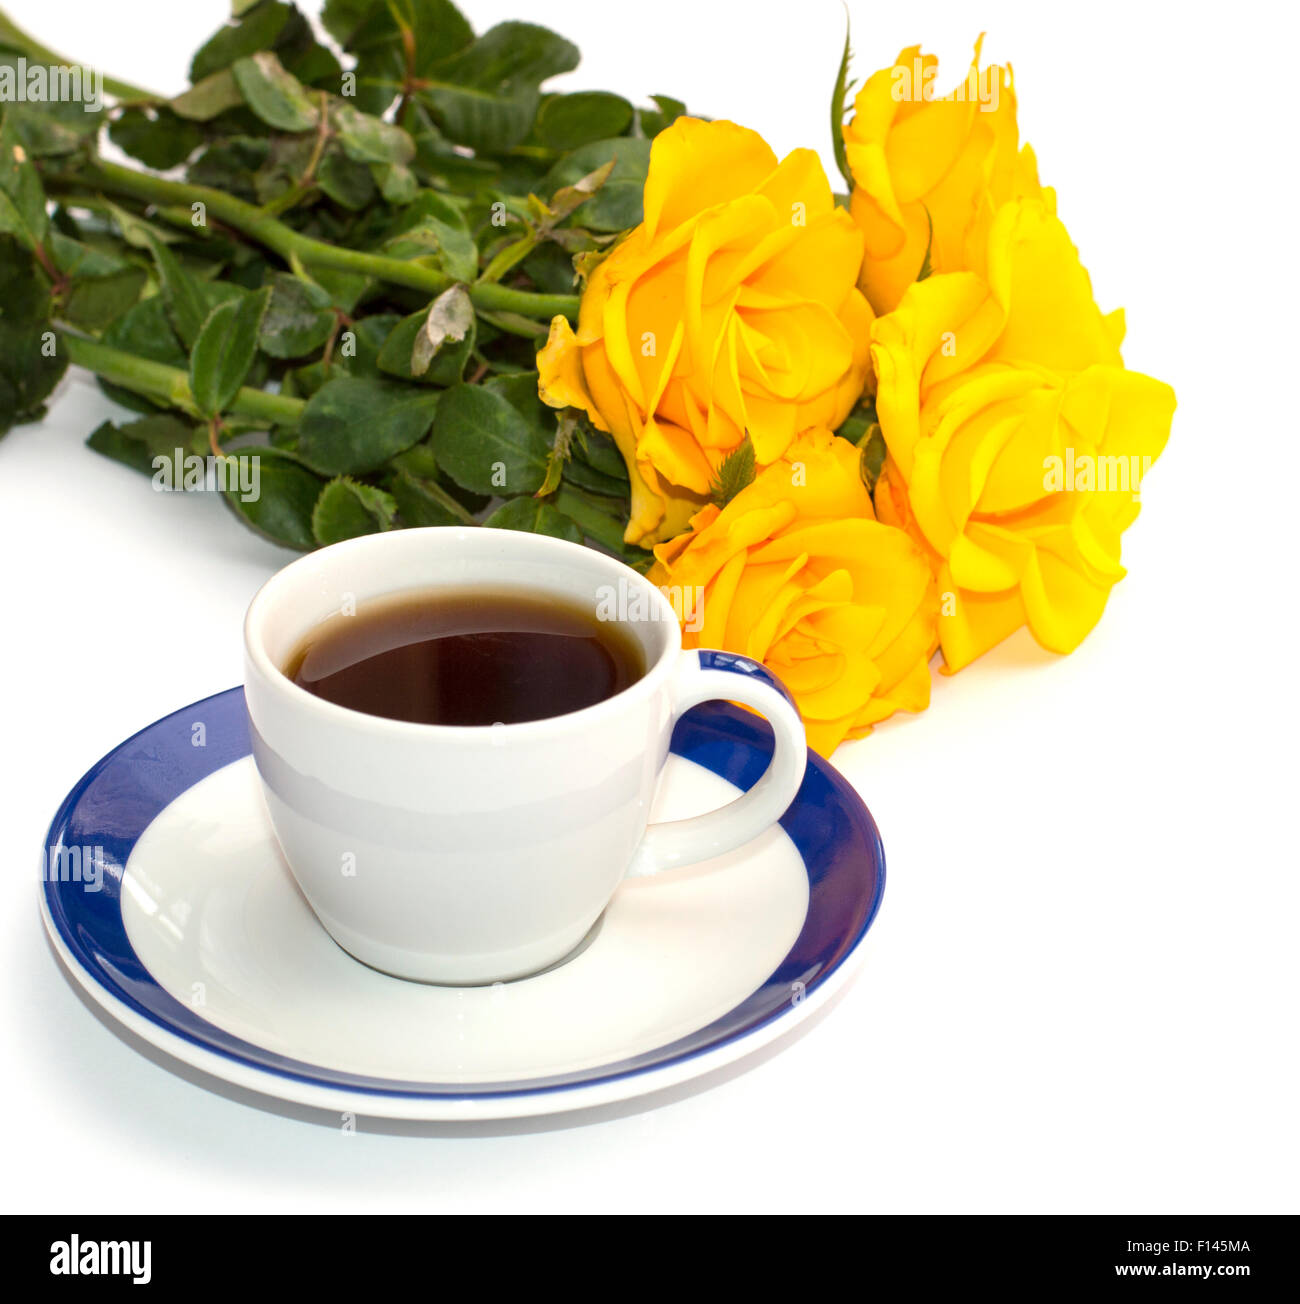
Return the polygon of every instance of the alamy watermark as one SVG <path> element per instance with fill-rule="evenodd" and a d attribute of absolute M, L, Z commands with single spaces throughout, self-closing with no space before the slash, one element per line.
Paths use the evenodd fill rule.
<path fill-rule="evenodd" d="M 113 1276 L 128 1277 L 133 1284 L 148 1284 L 151 1280 L 151 1241 L 126 1240 L 112 1241 L 82 1240 L 75 1232 L 65 1240 L 54 1241 L 50 1247 L 49 1274 L 59 1276 Z"/>
<path fill-rule="evenodd" d="M 999 108 L 1002 85 L 1010 86 L 1010 72 L 991 65 L 983 69 L 971 66 L 965 79 L 947 96 L 938 96 L 935 86 L 938 70 L 937 63 L 925 64 L 921 57 L 917 55 L 910 65 L 898 64 L 891 71 L 891 95 L 895 102 L 928 102 L 942 98 L 950 98 L 955 101 L 977 103 L 980 112 L 994 112 Z"/>
<path fill-rule="evenodd" d="M 652 600 L 650 595 L 642 586 L 633 586 L 621 578 L 617 585 L 602 585 L 597 590 L 596 620 L 626 623 L 664 619 L 663 608 Z M 659 590 L 667 600 L 677 621 L 687 632 L 698 633 L 703 625 L 703 604 L 704 590 L 702 586 L 660 585 Z"/>
<path fill-rule="evenodd" d="M 85 892 L 93 894 L 102 891 L 105 857 L 104 847 L 96 845 L 92 846 L 80 845 L 69 846 L 61 844 L 50 847 L 42 865 L 43 881 L 58 883 L 81 883 Z"/>
<path fill-rule="evenodd" d="M 1154 461 L 1151 456 L 1075 454 L 1073 447 L 1066 447 L 1065 456 L 1051 455 L 1044 458 L 1043 489 L 1048 492 L 1128 492 L 1135 501 L 1140 501 L 1140 483 Z"/>
<path fill-rule="evenodd" d="M 29 63 L 25 56 L 20 56 L 12 62 L 0 65 L 0 103 L 81 103 L 85 112 L 98 112 L 103 106 L 103 75 L 101 71 L 77 65 L 51 65 L 43 63 Z"/>
<path fill-rule="evenodd" d="M 161 491 L 217 491 L 239 495 L 242 502 L 256 502 L 260 497 L 260 458 L 254 453 L 225 456 L 203 456 L 177 447 L 168 454 L 158 454 L 152 460 L 154 489 Z"/>

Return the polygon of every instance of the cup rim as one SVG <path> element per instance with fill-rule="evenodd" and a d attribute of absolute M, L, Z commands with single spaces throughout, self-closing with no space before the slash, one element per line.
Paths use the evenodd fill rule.
<path fill-rule="evenodd" d="M 291 680 L 266 650 L 263 625 L 268 614 L 278 603 L 277 591 L 308 571 L 323 553 L 377 551 L 392 546 L 392 541 L 424 536 L 432 543 L 446 544 L 481 537 L 484 525 L 418 527 L 357 537 L 308 552 L 277 571 L 259 586 L 246 611 L 242 628 L 248 675 L 255 671 L 264 684 L 298 708 L 312 710 L 343 727 L 397 738 L 492 742 L 499 738 L 525 739 L 555 730 L 594 724 L 638 697 L 653 695 L 672 673 L 682 648 L 681 629 L 674 608 L 660 588 L 616 557 L 563 539 L 520 531 L 494 530 L 508 544 L 571 560 L 576 559 L 646 591 L 659 612 L 654 623 L 666 625 L 669 634 L 659 655 L 638 680 L 601 701 L 574 711 L 533 720 L 489 725 L 453 725 L 408 721 L 373 715 L 320 698 Z M 398 594 L 404 590 L 395 586 L 384 592 Z"/>

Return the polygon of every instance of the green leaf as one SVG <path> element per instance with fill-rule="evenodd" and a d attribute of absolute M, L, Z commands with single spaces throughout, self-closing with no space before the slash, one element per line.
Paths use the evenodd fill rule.
<path fill-rule="evenodd" d="M 860 461 L 860 474 L 864 484 L 869 491 L 873 494 L 887 456 L 887 448 L 880 425 L 872 424 L 858 446 L 861 450 Z"/>
<path fill-rule="evenodd" d="M 396 504 L 401 524 L 409 528 L 466 524 L 467 515 L 444 491 L 403 469 L 389 480 L 388 488 Z"/>
<path fill-rule="evenodd" d="M 12 325 L 28 325 L 41 324 L 49 319 L 51 305 L 49 281 L 44 272 L 38 268 L 28 252 L 13 237 L 0 237 L 0 319 Z"/>
<path fill-rule="evenodd" d="M 478 250 L 463 216 L 446 198 L 425 188 L 407 205 L 389 229 L 382 250 L 385 255 L 403 259 L 432 258 L 435 264 L 456 280 L 469 282 L 477 278 L 478 270 Z"/>
<path fill-rule="evenodd" d="M 353 42 L 363 30 L 373 14 L 382 11 L 387 15 L 383 0 L 325 0 L 321 14 L 321 22 L 327 32 L 346 50 L 356 50 Z M 394 25 L 391 31 L 397 31 Z"/>
<path fill-rule="evenodd" d="M 228 24 L 219 29 L 194 55 L 189 74 L 193 83 L 231 65 L 240 59 L 270 48 L 275 42 L 293 11 L 291 5 L 262 0 L 244 13 L 239 23 Z"/>
<path fill-rule="evenodd" d="M 400 122 L 416 144 L 416 165 L 433 178 L 435 184 L 463 194 L 473 193 L 476 188 L 488 185 L 499 179 L 502 171 L 502 163 L 486 155 L 474 156 L 471 151 L 459 150 L 444 135 L 435 123 L 433 112 L 429 105 L 417 97 L 409 100 L 401 114 Z M 520 160 L 522 166 L 531 166 Z"/>
<path fill-rule="evenodd" d="M 138 302 L 106 327 L 101 336 L 101 342 L 109 346 L 184 371 L 188 365 L 187 354 L 180 344 L 172 326 L 161 295 L 153 295 Z M 148 413 L 165 404 L 165 399 L 154 400 L 108 382 L 100 377 L 99 386 L 119 404 L 133 410 Z"/>
<path fill-rule="evenodd" d="M 177 233 L 154 225 L 111 201 L 105 199 L 104 208 L 123 241 L 129 246 L 151 253 L 152 249 L 151 237 L 159 239 L 163 244 L 169 244 L 179 237 Z"/>
<path fill-rule="evenodd" d="M 579 56 L 575 46 L 547 29 L 523 22 L 505 22 L 494 27 L 462 51 L 433 65 L 426 75 L 433 84 L 419 96 L 429 104 L 446 138 L 478 150 L 501 152 L 523 141 L 533 126 L 540 97 L 538 88 L 543 80 L 577 67 Z"/>
<path fill-rule="evenodd" d="M 449 139 L 483 154 L 503 153 L 522 141 L 530 132 L 536 113 L 539 96 L 537 90 L 530 88 L 513 89 L 509 94 L 451 85 L 434 87 L 418 93 L 419 98 L 431 108 L 441 129 Z"/>
<path fill-rule="evenodd" d="M 172 465 L 171 479 L 175 481 L 175 466 L 179 449 L 181 463 L 187 455 L 200 453 L 200 441 L 206 446 L 206 433 L 170 413 L 160 413 L 121 425 L 105 420 L 85 441 L 91 449 L 150 477 L 158 474 L 157 459 L 162 458 Z M 177 488 L 183 487 L 183 476 Z"/>
<path fill-rule="evenodd" d="M 0 233 L 12 235 L 28 249 L 34 249 L 43 242 L 48 228 L 44 189 L 38 174 L 17 134 L 13 113 L 6 112 L 0 130 Z"/>
<path fill-rule="evenodd" d="M 238 391 L 248 373 L 256 351 L 259 332 L 271 293 L 268 287 L 254 293 L 219 305 L 210 312 L 193 347 L 189 370 L 191 391 L 201 412 L 208 417 L 215 417 L 225 409 Z"/>
<path fill-rule="evenodd" d="M 638 119 L 642 134 L 650 140 L 687 112 L 685 103 L 672 97 L 664 95 L 654 95 L 650 97 L 658 107 L 658 111 L 644 109 L 638 110 Z"/>
<path fill-rule="evenodd" d="M 629 494 L 629 485 L 625 474 L 621 477 L 611 476 L 597 470 L 579 456 L 574 456 L 563 467 L 563 481 L 586 491 L 606 497 L 627 498 Z"/>
<path fill-rule="evenodd" d="M 321 24 L 342 48 L 352 51 L 358 48 L 354 43 L 372 18 L 381 12 L 388 16 L 383 0 L 325 0 L 321 14 Z M 392 24 L 391 31 L 396 33 L 396 27 Z"/>
<path fill-rule="evenodd" d="M 713 502 L 720 508 L 724 508 L 744 489 L 754 482 L 756 474 L 755 450 L 747 434 L 743 441 L 725 457 L 717 469 L 710 486 L 710 494 Z"/>
<path fill-rule="evenodd" d="M 145 234 L 159 273 L 161 295 L 170 321 L 187 350 L 192 348 L 198 337 L 211 306 L 208 302 L 198 280 L 185 271 L 169 248 L 149 230 Z"/>
<path fill-rule="evenodd" d="M 513 499 L 505 503 L 483 522 L 484 526 L 492 528 L 501 528 L 547 535 L 578 543 L 583 543 L 583 532 L 573 520 L 548 503 L 525 497 Z"/>
<path fill-rule="evenodd" d="M 474 41 L 473 28 L 456 6 L 448 0 L 393 0 L 387 7 L 394 13 L 400 15 L 404 26 L 412 35 L 415 47 L 413 70 L 417 76 L 424 77 L 435 64 L 469 47 Z"/>
<path fill-rule="evenodd" d="M 429 306 L 429 312 L 411 348 L 411 376 L 424 376 L 433 360 L 450 343 L 468 343 L 463 351 L 466 356 L 473 345 L 473 329 L 475 317 L 467 289 L 463 286 L 453 286 L 440 294 Z M 465 368 L 463 359 L 460 368 Z M 382 356 L 379 365 L 383 365 Z"/>
<path fill-rule="evenodd" d="M 81 148 L 103 125 L 105 115 L 102 108 L 94 109 L 95 93 L 89 71 L 50 62 L 45 53 L 30 49 L 24 54 L 15 49 L 0 48 L 0 95 L 6 116 L 11 118 L 16 137 L 23 145 L 29 158 L 60 156 Z M 24 101 L 43 77 L 44 98 Z M 0 21 L 0 44 L 7 44 L 3 25 Z"/>
<path fill-rule="evenodd" d="M 933 227 L 933 220 L 929 208 L 923 204 L 927 219 L 928 227 L 927 245 L 921 266 L 916 278 L 918 282 L 928 279 L 932 273 Z"/>
<path fill-rule="evenodd" d="M 846 11 L 846 32 L 841 61 L 832 94 L 831 109 L 831 129 L 833 153 L 838 169 L 850 190 L 854 188 L 854 180 L 848 163 L 846 148 L 843 136 L 843 124 L 848 108 L 847 98 L 851 87 L 849 72 L 852 55 L 850 44 L 850 25 Z"/>
<path fill-rule="evenodd" d="M 63 296 L 60 311 L 60 319 L 87 331 L 99 332 L 126 313 L 138 300 L 147 278 L 143 268 L 129 267 L 119 272 L 76 280 L 69 285 Z"/>
<path fill-rule="evenodd" d="M 386 202 L 396 206 L 403 206 L 413 201 L 419 190 L 419 183 L 412 169 L 400 164 L 371 164 L 372 173 Z"/>
<path fill-rule="evenodd" d="M 203 134 L 197 126 L 165 107 L 144 108 L 129 106 L 109 126 L 109 138 L 124 152 L 154 170 L 164 171 L 183 163 L 203 142 Z"/>
<path fill-rule="evenodd" d="M 876 420 L 873 410 L 869 412 L 867 403 L 860 403 L 833 432 L 860 448 L 864 439 L 869 433 L 871 427 Z"/>
<path fill-rule="evenodd" d="M 438 475 L 437 463 L 432 451 L 430 441 L 426 439 L 397 455 L 390 461 L 390 469 L 394 471 L 404 471 L 417 480 L 433 481 Z"/>
<path fill-rule="evenodd" d="M 538 392 L 538 373 L 534 370 L 496 376 L 483 382 L 482 388 L 502 398 L 518 412 L 548 450 L 555 432 L 555 410 L 543 403 Z"/>
<path fill-rule="evenodd" d="M 364 210 L 376 194 L 376 187 L 369 165 L 352 161 L 344 154 L 331 150 L 326 153 L 317 170 L 316 179 L 324 193 L 337 203 L 353 211 Z"/>
<path fill-rule="evenodd" d="M 0 239 L 0 435 L 16 424 L 34 419 L 44 412 L 43 404 L 67 368 L 67 360 L 49 323 L 50 301 L 47 279 L 36 269 L 29 255 L 10 237 Z"/>
<path fill-rule="evenodd" d="M 227 191 L 236 197 L 257 202 L 259 178 L 270 159 L 270 141 L 263 138 L 237 136 L 220 139 L 204 149 L 187 167 L 187 179 L 193 183 Z"/>
<path fill-rule="evenodd" d="M 623 135 L 632 121 L 634 109 L 631 103 L 619 95 L 596 90 L 548 97 L 542 104 L 536 120 L 535 131 L 541 143 L 553 149 L 568 151 L 592 142 Z"/>
<path fill-rule="evenodd" d="M 229 506 L 257 532 L 274 541 L 303 551 L 316 546 L 312 526 L 313 513 L 323 481 L 291 454 L 272 448 L 240 449 L 227 457 L 237 465 L 229 469 L 225 497 Z M 244 495 L 234 486 L 251 483 L 256 486 L 254 495 Z"/>
<path fill-rule="evenodd" d="M 611 158 L 591 173 L 581 178 L 574 185 L 561 187 L 553 196 L 548 206 L 551 214 L 543 223 L 542 229 L 551 232 L 553 227 L 588 202 L 604 188 L 615 168 L 615 160 Z"/>
<path fill-rule="evenodd" d="M 312 532 L 317 543 L 327 545 L 363 535 L 392 529 L 395 522 L 397 504 L 391 495 L 375 487 L 341 476 L 331 480 L 321 491 L 312 513 Z"/>
<path fill-rule="evenodd" d="M 314 468 L 330 475 L 363 473 L 381 466 L 396 454 L 420 441 L 427 432 L 439 402 L 439 395 L 425 388 L 366 378 L 341 377 L 327 381 L 308 401 L 299 424 L 299 453 Z"/>
<path fill-rule="evenodd" d="M 244 98 L 231 70 L 226 68 L 203 79 L 170 101 L 170 108 L 177 115 L 187 120 L 207 122 L 221 114 L 244 103 Z"/>
<path fill-rule="evenodd" d="M 336 351 L 334 365 L 345 369 L 352 375 L 380 378 L 378 358 L 386 339 L 400 319 L 393 313 L 375 313 L 358 320 L 341 334 L 339 347 Z"/>
<path fill-rule="evenodd" d="M 355 52 L 379 50 L 392 52 L 395 58 L 402 59 L 398 20 L 411 37 L 414 48 L 414 72 L 422 76 L 432 64 L 462 49 L 473 41 L 473 28 L 450 0 L 326 0 L 321 16 L 322 25 L 345 49 Z"/>
<path fill-rule="evenodd" d="M 16 135 L 30 159 L 63 156 L 81 149 L 102 125 L 104 116 L 102 112 L 78 112 L 76 119 L 56 114 L 57 105 L 26 106 L 9 104 L 5 111 L 12 117 Z"/>
<path fill-rule="evenodd" d="M 544 481 L 549 450 L 547 440 L 503 397 L 482 386 L 462 384 L 445 391 L 438 406 L 431 437 L 433 450 L 441 468 L 459 485 L 476 493 L 509 495 L 534 493 Z"/>
<path fill-rule="evenodd" d="M 573 70 L 578 66 L 579 54 L 576 46 L 549 29 L 525 22 L 509 21 L 496 25 L 460 52 L 435 64 L 435 75 L 440 79 L 462 85 L 486 88 L 498 87 L 505 83 L 537 86 L 549 78 Z"/>
<path fill-rule="evenodd" d="M 380 164 L 390 163 L 409 164 L 415 156 L 415 144 L 405 130 L 344 103 L 332 108 L 331 117 L 341 146 L 347 157 L 357 162 Z"/>
<path fill-rule="evenodd" d="M 340 88 L 343 68 L 333 51 L 318 41 L 311 25 L 295 8 L 275 42 L 275 50 L 283 65 L 304 84 L 334 92 Z"/>
<path fill-rule="evenodd" d="M 626 499 L 605 499 L 584 493 L 565 484 L 561 486 L 552 501 L 556 508 L 573 519 L 580 527 L 584 535 L 643 573 L 648 564 L 653 562 L 653 554 L 625 543 L 624 536 L 628 519 L 628 504 Z"/>
<path fill-rule="evenodd" d="M 590 230 L 604 232 L 621 231 L 640 224 L 643 214 L 642 198 L 649 162 L 651 142 L 645 139 L 622 137 L 592 143 L 574 151 L 554 165 L 542 183 L 540 193 L 553 194 L 578 182 L 612 160 L 615 165 L 601 188 L 580 208 L 581 224 Z"/>
<path fill-rule="evenodd" d="M 302 84 L 284 68 L 275 54 L 268 50 L 234 62 L 231 71 L 245 101 L 261 121 L 279 130 L 292 133 L 307 131 L 317 127 L 320 113 Z"/>
<path fill-rule="evenodd" d="M 375 116 L 386 117 L 398 99 L 405 75 L 405 62 L 399 46 L 387 48 L 361 52 L 351 70 L 356 78 L 356 86 L 349 86 L 349 100 L 359 109 Z"/>
<path fill-rule="evenodd" d="M 604 476 L 621 482 L 625 493 L 628 480 L 626 465 L 622 456 L 610 435 L 588 428 L 584 445 L 578 459 L 589 465 Z"/>
<path fill-rule="evenodd" d="M 285 135 L 277 133 L 271 137 L 264 161 L 254 173 L 251 179 L 255 198 L 260 205 L 269 204 L 296 189 L 300 179 L 306 172 L 313 154 L 316 138 L 314 134 Z"/>
<path fill-rule="evenodd" d="M 9 101 L 4 104 L 5 115 L 11 118 L 16 137 L 23 146 L 29 158 L 58 157 L 80 150 L 102 127 L 105 117 L 103 109 L 95 110 L 85 98 L 52 101 L 46 100 L 28 104 Z M 8 67 L 19 84 L 30 78 L 39 64 L 33 59 L 24 66 L 16 61 L 22 57 L 0 49 L 0 68 Z M 49 66 L 49 77 L 58 77 L 61 69 Z M 92 89 L 87 85 L 82 94 L 88 95 Z M 75 83 L 68 90 L 76 90 Z"/>
<path fill-rule="evenodd" d="M 114 252 L 72 239 L 52 229 L 46 242 L 54 265 L 67 279 L 68 283 L 62 293 L 59 314 L 61 319 L 86 330 L 99 331 L 124 313 L 137 301 L 147 279 L 147 273 L 144 268 L 129 262 Z"/>
<path fill-rule="evenodd" d="M 162 295 L 154 295 L 137 303 L 107 327 L 101 337 L 104 344 L 173 367 L 186 368 L 187 356 L 174 332 Z"/>
<path fill-rule="evenodd" d="M 535 496 L 541 498 L 554 493 L 559 487 L 566 465 L 573 453 L 574 447 L 581 439 L 581 432 L 576 415 L 572 409 L 567 409 L 559 413 L 554 441 L 548 458 L 543 482 Z"/>
<path fill-rule="evenodd" d="M 383 379 L 378 364 L 378 356 L 391 330 L 401 319 L 394 314 L 383 313 L 361 318 L 340 332 L 329 366 L 324 365 L 323 359 L 298 367 L 286 375 L 296 396 L 306 398 L 315 394 L 326 381 L 343 376 L 374 379 Z"/>
<path fill-rule="evenodd" d="M 276 358 L 298 358 L 314 352 L 323 346 L 333 330 L 336 322 L 336 315 L 328 294 L 318 286 L 286 273 L 272 273 L 267 282 L 270 292 L 269 302 L 262 320 L 258 342 L 263 351 Z"/>
<path fill-rule="evenodd" d="M 412 369 L 412 360 L 415 343 L 423 328 L 427 315 L 427 309 L 422 309 L 398 320 L 384 341 L 377 360 L 377 364 L 381 372 L 406 381 L 416 380 L 430 384 L 435 383 L 432 377 L 428 377 L 422 372 L 417 375 Z"/>

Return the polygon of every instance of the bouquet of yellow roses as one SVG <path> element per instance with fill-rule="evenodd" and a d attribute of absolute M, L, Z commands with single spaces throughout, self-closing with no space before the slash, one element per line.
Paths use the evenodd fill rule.
<path fill-rule="evenodd" d="M 742 652 L 769 665 L 796 694 L 813 744 L 825 753 L 897 710 L 922 710 L 929 702 L 929 662 L 937 646 L 952 673 L 1024 625 L 1044 648 L 1067 654 L 1091 631 L 1119 577 L 1121 534 L 1137 515 L 1141 478 L 1168 438 L 1175 397 L 1167 385 L 1123 367 L 1123 312 L 1102 313 L 1029 145 L 1019 145 L 1011 70 L 980 69 L 978 48 L 966 82 L 944 97 L 930 95 L 937 62 L 914 47 L 865 81 L 836 145 L 851 192 L 839 205 L 815 153 L 801 149 L 779 162 L 758 135 L 732 123 L 679 119 L 653 143 L 642 220 L 588 275 L 576 331 L 558 316 L 539 361 L 543 397 L 554 406 L 574 406 L 616 441 L 632 481 L 628 542 L 655 544 L 655 577 L 701 591 L 702 626 L 687 639 Z"/>
<path fill-rule="evenodd" d="M 1168 386 L 1123 366 L 1123 313 L 1102 311 L 1030 148 L 1020 143 L 1011 70 L 973 62 L 961 84 L 938 95 L 936 59 L 910 47 L 848 97 L 847 46 L 832 100 L 833 147 L 848 193 L 839 196 L 811 148 L 779 159 L 756 132 L 730 121 L 703 121 L 667 95 L 642 108 L 611 92 L 554 93 L 542 84 L 577 65 L 577 49 L 541 26 L 507 22 L 479 36 L 448 0 L 330 0 L 321 42 L 291 4 L 257 0 L 195 54 L 189 91 L 171 99 L 99 76 L 108 103 L 7 102 L 0 134 L 0 272 L 7 280 L 0 428 L 35 417 L 69 361 L 88 367 L 139 416 L 92 432 L 95 450 L 178 483 L 189 459 L 218 460 L 231 509 L 262 534 L 299 549 L 405 525 L 464 523 L 547 532 L 611 550 L 668 588 L 684 617 L 687 644 L 733 649 L 767 664 L 796 696 L 813 746 L 825 754 L 894 713 L 927 706 L 933 655 L 956 672 L 1023 625 L 1044 648 L 1066 654 L 1096 625 L 1121 568 L 1121 535 L 1138 514 L 1141 480 L 1168 438 L 1175 398 Z M 61 60 L 0 16 L 0 75 L 56 74 Z M 144 168 L 102 157 L 102 136 Z"/>

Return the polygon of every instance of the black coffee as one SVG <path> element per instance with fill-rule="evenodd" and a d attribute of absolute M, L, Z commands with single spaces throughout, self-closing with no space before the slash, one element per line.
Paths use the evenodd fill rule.
<path fill-rule="evenodd" d="M 620 626 L 560 600 L 506 590 L 460 594 L 412 592 L 359 603 L 355 614 L 335 614 L 312 631 L 290 659 L 284 671 L 295 683 L 330 702 L 369 714 L 410 722 L 465 726 L 517 723 L 566 714 L 601 702 L 637 681 L 645 671 L 639 644 Z"/>

